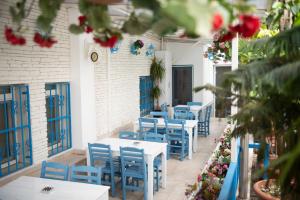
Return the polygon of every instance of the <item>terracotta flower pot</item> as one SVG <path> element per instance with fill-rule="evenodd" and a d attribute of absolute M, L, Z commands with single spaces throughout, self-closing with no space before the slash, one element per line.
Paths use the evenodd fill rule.
<path fill-rule="evenodd" d="M 89 2 L 97 4 L 108 5 L 112 4 L 116 4 L 122 2 L 122 0 L 89 0 Z"/>
<path fill-rule="evenodd" d="M 267 193 L 262 191 L 261 188 L 263 188 L 265 185 L 267 180 L 263 180 L 256 182 L 253 187 L 253 188 L 255 192 L 261 199 L 266 200 L 280 200 L 280 198 L 275 197 Z M 276 180 L 271 179 L 270 182 L 271 183 L 275 181 Z"/>

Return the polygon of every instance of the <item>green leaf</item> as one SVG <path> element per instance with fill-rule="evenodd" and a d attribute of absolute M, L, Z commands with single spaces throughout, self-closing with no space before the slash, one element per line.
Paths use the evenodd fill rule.
<path fill-rule="evenodd" d="M 75 24 L 71 24 L 69 27 L 69 31 L 74 34 L 80 34 L 84 32 L 84 27 L 83 26 L 79 26 Z"/>
<path fill-rule="evenodd" d="M 37 25 L 38 29 L 39 29 L 46 33 L 50 33 L 52 29 L 51 22 L 52 24 L 52 19 L 48 18 L 46 18 L 43 16 L 39 16 L 37 19 Z"/>
<path fill-rule="evenodd" d="M 149 0 L 144 1 L 138 0 L 132 0 L 132 5 L 136 8 L 147 8 L 153 11 L 160 9 L 160 5 L 158 1 L 157 0 L 153 0 L 149 1 Z"/>
<path fill-rule="evenodd" d="M 141 14 L 137 16 L 133 13 L 132 13 L 129 18 L 124 24 L 122 29 L 127 33 L 131 34 L 132 35 L 139 35 L 143 34 L 148 30 L 151 28 L 153 18 L 150 16 L 144 13 L 141 13 Z"/>

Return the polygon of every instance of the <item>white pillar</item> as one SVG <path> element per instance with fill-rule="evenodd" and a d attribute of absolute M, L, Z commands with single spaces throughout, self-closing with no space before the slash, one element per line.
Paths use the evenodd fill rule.
<path fill-rule="evenodd" d="M 93 142 L 96 138 L 96 116 L 95 89 L 95 78 L 94 71 L 95 66 L 88 60 L 88 52 L 89 44 L 92 43 L 92 39 L 86 33 L 79 35 L 75 35 L 71 34 L 71 81 L 70 85 L 71 89 L 71 104 L 72 126 L 72 143 L 74 148 L 82 149 L 86 147 L 88 142 Z M 78 23 L 77 19 L 80 14 L 78 11 L 78 8 L 68 8 L 69 19 L 69 23 Z"/>

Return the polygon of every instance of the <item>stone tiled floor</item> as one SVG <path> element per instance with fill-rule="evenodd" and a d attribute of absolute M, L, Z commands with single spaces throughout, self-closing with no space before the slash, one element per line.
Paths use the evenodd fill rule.
<path fill-rule="evenodd" d="M 193 154 L 193 160 L 188 160 L 180 161 L 174 158 L 168 160 L 167 167 L 168 170 L 167 175 L 167 187 L 164 189 L 160 188 L 160 190 L 154 194 L 154 200 L 183 200 L 185 197 L 184 193 L 186 188 L 188 184 L 193 184 L 196 180 L 197 176 L 204 167 L 206 162 L 209 158 L 212 152 L 216 146 L 215 139 L 218 138 L 223 131 L 226 125 L 226 120 L 222 119 L 211 118 L 211 134 L 207 137 L 198 137 L 198 148 L 197 152 Z M 127 192 L 127 200 L 138 200 L 143 199 L 143 193 L 137 192 Z M 113 198 L 111 196 L 109 200 L 116 200 L 121 198 L 120 184 L 116 187 L 118 187 L 117 196 Z"/>

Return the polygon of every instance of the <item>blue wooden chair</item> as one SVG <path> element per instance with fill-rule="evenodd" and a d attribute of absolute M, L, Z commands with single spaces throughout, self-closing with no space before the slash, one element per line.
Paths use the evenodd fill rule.
<path fill-rule="evenodd" d="M 122 139 L 128 139 L 135 140 L 139 139 L 138 133 L 127 131 L 120 131 L 119 134 L 119 138 Z"/>
<path fill-rule="evenodd" d="M 168 119 L 168 113 L 163 111 L 161 112 L 150 112 L 150 116 L 153 118 L 154 117 L 160 117 L 166 119 Z M 164 128 L 157 128 L 157 132 L 161 134 L 165 134 L 166 133 L 166 129 Z"/>
<path fill-rule="evenodd" d="M 120 147 L 121 166 L 122 180 L 122 199 L 125 200 L 126 198 L 126 190 L 140 191 L 144 191 L 144 199 L 146 200 L 147 198 L 147 169 L 146 164 L 144 158 L 144 151 L 145 150 L 136 148 L 130 147 Z M 139 181 L 143 181 L 145 183 L 141 186 L 139 183 Z"/>
<path fill-rule="evenodd" d="M 164 103 L 159 107 L 161 107 L 161 111 L 164 112 L 168 113 L 168 110 L 167 105 L 168 104 Z"/>
<path fill-rule="evenodd" d="M 40 177 L 43 178 L 51 179 L 64 180 L 68 180 L 69 169 L 68 166 L 65 165 L 60 163 L 52 162 L 48 162 L 44 161 L 43 160 L 41 169 L 41 173 Z"/>
<path fill-rule="evenodd" d="M 187 102 L 187 105 L 190 106 L 202 106 L 203 105 L 202 102 Z"/>
<path fill-rule="evenodd" d="M 208 105 L 205 109 L 204 116 L 199 118 L 198 125 L 198 134 L 200 135 L 204 135 L 206 136 L 210 134 L 210 119 L 211 115 L 212 105 Z"/>
<path fill-rule="evenodd" d="M 190 112 L 190 108 L 185 106 L 185 107 L 176 106 L 175 108 L 174 106 L 174 119 L 180 119 L 189 120 L 194 118 L 194 114 Z"/>
<path fill-rule="evenodd" d="M 156 112 L 152 111 L 151 113 L 150 111 L 150 115 L 153 119 L 153 117 L 161 117 L 165 119 L 169 118 L 168 117 L 168 113 L 163 111 L 161 112 Z"/>
<path fill-rule="evenodd" d="M 139 118 L 139 127 L 140 139 L 143 139 L 145 135 L 145 134 L 152 133 L 156 133 L 154 134 L 158 133 L 157 130 L 157 126 L 158 120 L 154 118 Z"/>
<path fill-rule="evenodd" d="M 71 181 L 76 182 L 80 182 L 92 184 L 101 185 L 101 178 L 102 174 L 101 169 L 100 167 L 86 166 L 71 166 L 71 172 L 70 177 Z"/>
<path fill-rule="evenodd" d="M 111 150 L 110 145 L 100 144 L 96 143 L 94 144 L 90 144 L 89 142 L 88 146 L 89 150 L 90 160 L 91 166 L 95 167 L 95 166 L 99 167 L 100 166 L 102 170 L 102 179 L 101 181 L 103 185 L 107 185 L 112 187 L 111 188 L 112 196 L 115 196 L 115 189 L 116 187 L 115 176 L 119 176 L 120 178 L 120 157 L 113 158 Z"/>
<path fill-rule="evenodd" d="M 154 176 L 156 187 L 156 191 L 160 190 L 159 189 L 159 184 L 162 177 L 161 176 L 159 172 L 161 171 L 161 154 L 154 159 L 154 170 L 155 176 Z M 156 134 L 151 133 L 144 136 L 144 141 L 158 142 L 160 143 L 167 142 L 166 137 L 166 135 Z"/>
<path fill-rule="evenodd" d="M 167 120 L 166 121 L 167 135 L 167 139 L 169 147 L 169 152 L 170 156 L 172 154 L 179 155 L 179 157 L 181 161 L 188 155 L 189 141 L 188 133 L 186 132 L 184 127 L 185 125 L 185 120 L 171 119 Z M 172 127 L 171 124 L 176 124 L 181 126 L 179 127 Z"/>

